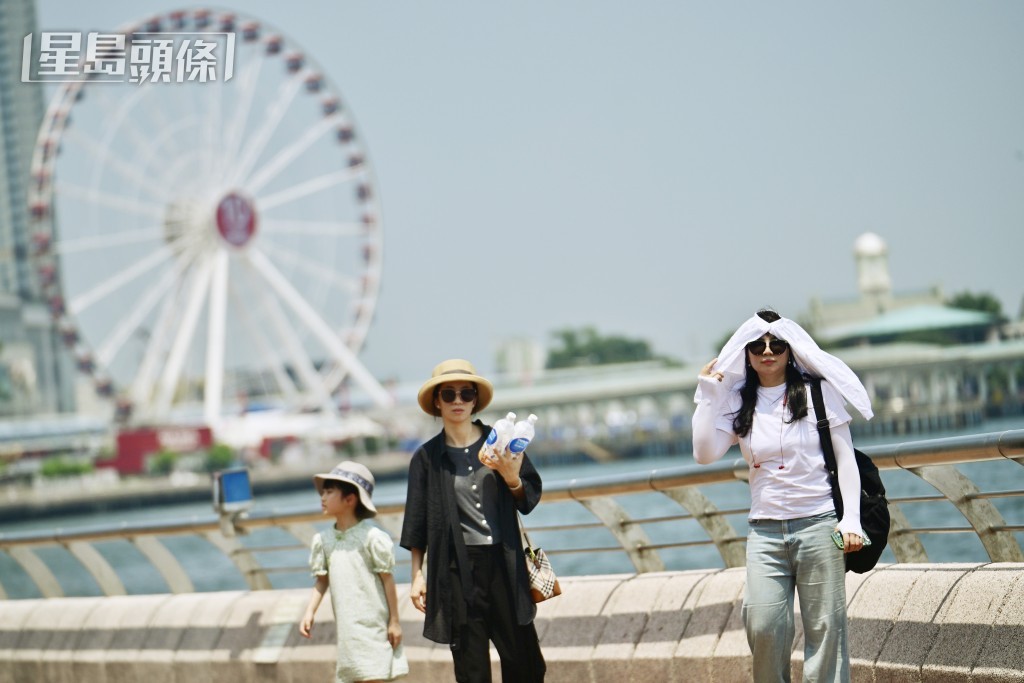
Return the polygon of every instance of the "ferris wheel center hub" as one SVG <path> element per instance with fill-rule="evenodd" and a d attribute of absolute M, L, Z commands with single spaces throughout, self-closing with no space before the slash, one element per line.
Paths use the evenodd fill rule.
<path fill-rule="evenodd" d="M 223 240 L 234 247 L 243 247 L 250 242 L 256 232 L 257 218 L 255 207 L 250 199 L 239 193 L 233 192 L 223 197 L 216 207 L 216 225 L 218 232 Z"/>

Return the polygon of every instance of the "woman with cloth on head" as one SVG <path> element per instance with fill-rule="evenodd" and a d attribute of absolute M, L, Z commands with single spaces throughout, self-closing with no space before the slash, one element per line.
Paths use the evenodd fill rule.
<path fill-rule="evenodd" d="M 790 656 L 794 638 L 794 590 L 799 598 L 805 639 L 803 680 L 819 683 L 849 681 L 844 552 L 860 551 L 864 536 L 860 519 L 860 484 L 844 398 L 869 420 L 873 415 L 866 390 L 851 369 L 839 359 L 821 350 L 801 326 L 765 308 L 745 322 L 732 336 L 717 357 L 703 367 L 699 375 L 693 426 L 694 459 L 704 465 L 718 460 L 736 443 L 748 464 L 751 503 L 746 551 L 746 589 L 742 612 L 753 659 L 753 680 L 757 683 L 790 681 Z M 835 451 L 844 518 L 838 522 L 805 374 L 823 378 L 821 386 Z M 831 537 L 836 529 L 842 534 L 842 550 Z"/>
<path fill-rule="evenodd" d="M 525 452 L 516 457 L 507 450 L 493 460 L 478 456 L 491 427 L 472 417 L 491 403 L 493 384 L 478 375 L 470 362 L 456 358 L 439 363 L 417 393 L 419 405 L 426 413 L 442 418 L 442 431 L 415 451 L 410 463 L 405 513 L 400 544 L 412 553 L 411 601 L 425 615 L 424 636 L 434 642 L 450 644 L 457 682 L 491 682 L 489 642 L 493 642 L 501 660 L 502 680 L 506 683 L 543 681 L 546 668 L 533 622 L 537 610 L 530 593 L 524 553 L 518 528 L 517 511 L 527 515 L 539 503 L 542 491 L 541 479 Z"/>

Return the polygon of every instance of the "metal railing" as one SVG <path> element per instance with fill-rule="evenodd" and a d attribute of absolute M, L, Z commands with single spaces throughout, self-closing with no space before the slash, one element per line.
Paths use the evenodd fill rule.
<path fill-rule="evenodd" d="M 747 506 L 739 503 L 720 507 L 711 500 L 716 489 L 744 481 L 749 470 L 742 460 L 724 460 L 709 466 L 690 465 L 573 480 L 546 485 L 540 512 L 561 505 L 582 506 L 593 518 L 569 520 L 573 515 L 551 513 L 551 523 L 530 527 L 531 536 L 587 539 L 589 533 L 604 530 L 615 542 L 603 545 L 567 543 L 545 547 L 550 555 L 594 557 L 609 553 L 627 557 L 633 570 L 639 573 L 671 569 L 663 559 L 668 552 L 713 547 L 725 567 L 743 566 Z M 883 472 L 892 520 L 889 543 L 892 560 L 900 563 L 929 561 L 923 538 L 950 534 L 975 534 L 990 562 L 1024 562 L 1019 536 L 1024 530 L 1024 454 L 1024 429 L 863 448 Z M 160 577 L 171 593 L 182 593 L 208 589 L 197 585 L 197 578 L 207 574 L 212 560 L 203 559 L 187 570 L 186 554 L 174 548 L 175 538 L 203 538 L 226 565 L 233 565 L 251 590 L 275 588 L 270 576 L 309 572 L 301 562 L 323 516 L 317 510 L 277 513 L 132 524 L 72 531 L 0 534 L 0 554 L 19 566 L 44 598 L 67 594 L 53 569 L 66 563 L 58 550 L 72 555 L 104 595 L 127 594 L 123 578 L 105 543 L 129 544 Z M 984 491 L 956 465 L 993 467 L 996 460 L 1011 470 L 993 478 L 1001 489 Z M 404 499 L 378 500 L 378 522 L 396 538 L 400 531 Z M 929 493 L 895 494 L 888 480 L 898 469 L 929 485 Z M 920 506 L 944 506 L 939 514 L 925 515 L 926 519 L 942 518 L 948 525 L 913 523 L 905 511 Z M 630 513 L 628 504 L 632 498 L 654 495 L 663 505 L 646 506 L 647 514 Z M 1017 518 L 1007 522 L 994 501 L 1008 501 Z M 248 542 L 262 531 L 275 533 L 261 546 Z M 686 524 L 700 529 L 695 538 L 674 532 Z M 0 574 L 0 598 L 8 598 L 7 576 Z M 651 538 L 654 529 L 662 530 L 662 539 Z"/>

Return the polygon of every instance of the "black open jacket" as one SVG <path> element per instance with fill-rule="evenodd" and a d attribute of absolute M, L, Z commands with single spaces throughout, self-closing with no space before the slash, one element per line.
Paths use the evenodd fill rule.
<path fill-rule="evenodd" d="M 463 596 L 473 595 L 467 551 L 460 524 L 454 486 L 455 466 L 447 454 L 443 428 L 439 434 L 425 443 L 414 453 L 410 462 L 407 495 L 400 545 L 405 549 L 419 548 L 426 551 L 426 576 L 427 592 L 424 636 L 434 642 L 451 644 L 457 629 L 466 622 L 466 603 L 454 605 L 451 591 L 452 567 L 457 567 Z M 496 491 L 501 541 L 508 577 L 514 577 L 514 606 L 518 624 L 524 625 L 533 621 L 537 609 L 531 598 L 524 554 L 520 538 L 516 510 L 526 515 L 539 503 L 542 491 L 541 478 L 525 453 L 520 474 L 525 491 L 524 499 L 516 501 L 503 479 L 492 470 L 486 474 L 494 480 L 493 485 L 486 485 L 485 491 Z M 477 419 L 476 423 L 487 435 L 491 428 Z"/>

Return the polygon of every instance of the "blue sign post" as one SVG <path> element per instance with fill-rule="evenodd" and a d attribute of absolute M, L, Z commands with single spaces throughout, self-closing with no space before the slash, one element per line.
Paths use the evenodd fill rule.
<path fill-rule="evenodd" d="M 248 468 L 234 468 L 214 473 L 213 488 L 213 501 L 215 510 L 222 514 L 227 513 L 238 513 L 249 509 L 253 503 L 253 495 Z"/>

